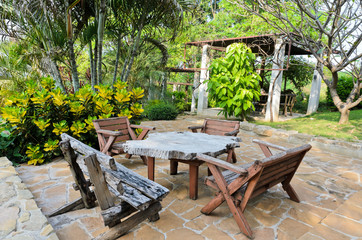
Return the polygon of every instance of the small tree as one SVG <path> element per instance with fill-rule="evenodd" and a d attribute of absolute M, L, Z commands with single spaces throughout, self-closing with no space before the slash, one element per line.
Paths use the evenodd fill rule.
<path fill-rule="evenodd" d="M 254 99 L 259 100 L 260 92 L 259 82 L 261 79 L 254 69 L 255 56 L 250 49 L 244 44 L 238 42 L 227 47 L 226 52 L 226 56 L 215 60 L 211 64 L 210 68 L 211 70 L 208 85 L 209 97 L 219 103 L 219 104 L 223 109 L 222 111 L 226 118 L 233 115 L 245 119 L 247 114 L 251 109 L 255 110 L 255 109 L 252 103 Z"/>
<path fill-rule="evenodd" d="M 350 109 L 358 105 L 362 100 L 362 96 L 360 93 L 362 86 L 362 63 L 358 60 L 362 58 L 362 53 L 356 50 L 361 46 L 362 38 L 362 4 L 358 1 L 324 0 L 326 1 L 304 0 L 278 1 L 257 0 L 253 1 L 251 6 L 250 1 L 242 0 L 227 0 L 236 4 L 262 18 L 276 30 L 285 34 L 294 43 L 308 50 L 316 59 L 321 65 L 327 67 L 332 75 L 332 80 L 327 79 L 323 74 L 323 68 L 318 69 L 329 90 L 332 98 L 335 105 L 341 114 L 339 122 L 341 124 L 348 122 Z M 342 71 L 348 71 L 350 75 L 354 77 L 354 86 L 347 99 L 343 102 L 337 92 L 338 73 Z"/>

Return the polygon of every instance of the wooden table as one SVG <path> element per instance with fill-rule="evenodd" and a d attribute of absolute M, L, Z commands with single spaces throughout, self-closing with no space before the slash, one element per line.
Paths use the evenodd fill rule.
<path fill-rule="evenodd" d="M 231 148 L 240 147 L 241 138 L 230 136 L 224 136 L 210 135 L 202 133 L 182 132 L 164 132 L 162 133 L 153 133 L 145 140 L 139 140 L 127 141 L 124 146 L 124 151 L 131 154 L 147 156 L 148 173 L 148 177 L 150 180 L 154 180 L 154 176 L 155 158 L 167 159 L 171 161 L 171 174 L 176 174 L 178 161 L 189 165 L 189 195 L 191 199 L 197 199 L 198 191 L 198 177 L 199 167 L 204 161 L 195 160 L 196 155 L 200 153 L 215 157 L 223 153 L 228 152 Z"/>

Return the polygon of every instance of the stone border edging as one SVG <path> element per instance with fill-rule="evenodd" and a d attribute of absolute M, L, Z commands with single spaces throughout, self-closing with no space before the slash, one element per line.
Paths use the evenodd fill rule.
<path fill-rule="evenodd" d="M 30 192 L 20 178 L 12 163 L 5 157 L 0 157 L 0 239 L 10 240 L 59 240 L 52 226 L 49 224 L 47 219 L 35 202 L 33 194 Z"/>
<path fill-rule="evenodd" d="M 273 128 L 269 126 L 261 125 L 257 125 L 252 123 L 244 122 L 240 122 L 240 130 L 255 132 L 254 133 L 261 136 L 272 137 L 280 137 L 287 138 L 291 143 L 300 144 L 304 144 L 309 143 L 314 147 L 319 149 L 328 151 L 332 153 L 336 153 L 356 158 L 362 158 L 362 141 L 356 142 L 348 142 L 340 140 L 332 140 L 324 137 L 320 137 L 312 135 L 302 133 L 298 133 L 298 131 L 292 130 L 288 131 L 286 130 Z"/>

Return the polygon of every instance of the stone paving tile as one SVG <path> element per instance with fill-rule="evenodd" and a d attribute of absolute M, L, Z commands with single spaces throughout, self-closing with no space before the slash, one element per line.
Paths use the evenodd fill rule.
<path fill-rule="evenodd" d="M 254 233 L 255 239 L 267 240 L 272 239 L 357 239 L 361 237 L 361 218 L 362 200 L 361 173 L 362 159 L 350 158 L 313 148 L 305 158 L 292 182 L 293 186 L 300 197 L 301 203 L 291 201 L 281 187 L 277 186 L 271 189 L 250 201 L 245 211 L 245 215 Z M 223 204 L 208 216 L 201 213 L 200 209 L 211 200 L 215 191 L 203 185 L 203 179 L 199 179 L 199 197 L 196 201 L 188 199 L 188 167 L 184 164 L 179 165 L 179 173 L 175 175 L 169 175 L 169 160 L 156 159 L 155 180 L 169 189 L 170 193 L 162 202 L 163 209 L 160 214 L 160 220 L 153 222 L 145 221 L 133 229 L 126 235 L 118 239 L 235 239 L 248 239 L 239 230 L 226 204 Z M 66 162 L 60 158 L 49 164 L 35 167 L 25 165 L 17 168 L 20 176 L 32 192 L 36 202 L 44 213 L 49 213 L 62 205 L 79 197 L 79 193 L 72 189 L 72 178 Z M 84 209 L 71 212 L 54 217 L 48 219 L 61 240 L 76 239 L 91 239 L 106 231 L 109 227 L 104 227 L 100 214 L 100 209 L 97 207 L 92 209 Z M 238 164 L 242 164 L 263 158 L 263 154 L 251 139 L 257 138 L 288 147 L 297 146 L 282 137 L 261 137 L 251 132 L 241 130 L 239 134 L 243 141 L 240 148 L 236 149 Z M 189 126 L 202 124 L 203 119 L 189 116 L 183 116 L 174 121 L 160 121 L 148 122 L 143 125 L 155 126 L 157 132 L 172 131 L 184 131 Z M 138 156 L 127 159 L 122 155 L 115 157 L 117 161 L 143 176 L 147 176 L 147 169 Z M 200 178 L 207 175 L 207 167 L 202 165 L 200 169 Z M 0 182 L 0 190 L 5 190 L 6 186 Z M 7 193 L 11 198 L 11 188 Z M 225 159 L 226 155 L 219 157 Z"/>

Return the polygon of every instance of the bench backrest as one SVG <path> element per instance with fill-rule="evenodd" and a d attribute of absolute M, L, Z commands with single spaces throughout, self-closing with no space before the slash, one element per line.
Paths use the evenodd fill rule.
<path fill-rule="evenodd" d="M 133 130 L 130 129 L 130 124 L 128 118 L 129 117 L 113 117 L 115 118 L 100 119 L 94 120 L 93 123 L 96 130 L 102 129 L 104 130 L 119 131 L 123 133 L 123 135 L 116 138 L 115 142 L 126 141 L 131 139 L 129 132 Z M 106 142 L 108 140 L 107 136 L 106 138 Z M 100 138 L 99 138 L 97 139 L 102 139 Z"/>
<path fill-rule="evenodd" d="M 235 130 L 239 130 L 240 126 L 240 122 L 238 121 L 219 120 L 211 119 L 205 119 L 203 127 L 201 132 L 204 133 L 212 135 L 223 135 L 226 133 L 231 132 Z"/>
<path fill-rule="evenodd" d="M 294 94 L 282 94 L 280 99 L 280 103 L 289 106 L 293 105 L 296 100 L 296 95 Z"/>
<path fill-rule="evenodd" d="M 256 185 L 253 192 L 252 197 L 254 197 L 262 193 L 275 185 L 284 181 L 290 181 L 294 175 L 302 160 L 307 152 L 311 149 L 311 145 L 307 144 L 302 146 L 294 148 L 289 149 L 285 151 L 278 153 L 261 161 L 263 166 L 263 169 L 257 184 Z"/>

